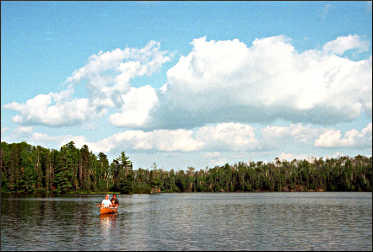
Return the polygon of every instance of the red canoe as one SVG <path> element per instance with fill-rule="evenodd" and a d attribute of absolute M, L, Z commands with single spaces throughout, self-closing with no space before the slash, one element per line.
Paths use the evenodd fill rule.
<path fill-rule="evenodd" d="M 116 213 L 118 212 L 118 208 L 110 207 L 106 208 L 100 208 L 100 214 L 111 214 Z"/>

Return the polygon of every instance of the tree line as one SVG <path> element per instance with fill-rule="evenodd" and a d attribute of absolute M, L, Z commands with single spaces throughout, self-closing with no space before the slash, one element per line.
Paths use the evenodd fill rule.
<path fill-rule="evenodd" d="M 280 191 L 372 191 L 372 158 L 359 155 L 353 157 L 343 156 L 338 158 L 316 159 L 312 162 L 305 160 L 296 160 L 288 161 L 277 158 L 272 162 L 266 163 L 261 161 L 245 163 L 241 162 L 197 170 L 189 166 L 186 171 L 171 169 L 167 171 L 158 168 L 154 162 L 152 169 L 143 169 L 133 170 L 133 165 L 128 156 L 123 152 L 110 163 L 106 154 L 100 152 L 97 156 L 89 150 L 87 144 L 78 149 L 72 140 L 58 150 L 29 145 L 25 142 L 9 144 L 1 141 L 1 192 L 43 193 L 62 194 L 67 193 L 118 192 L 127 194 L 134 193 L 177 192 L 237 192 Z"/>

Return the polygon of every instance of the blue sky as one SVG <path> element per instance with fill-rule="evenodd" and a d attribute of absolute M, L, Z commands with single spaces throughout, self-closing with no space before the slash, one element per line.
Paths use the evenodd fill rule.
<path fill-rule="evenodd" d="M 1 119 L 2 141 L 13 142 L 25 141 L 50 148 L 58 148 L 72 139 L 78 148 L 85 144 L 95 153 L 102 151 L 112 158 L 124 150 L 134 163 L 135 168 L 150 168 L 154 162 L 163 169 L 186 169 L 189 165 L 199 169 L 220 164 L 252 160 L 272 161 L 276 157 L 288 159 L 362 154 L 372 156 L 372 62 L 372 9 L 371 2 L 1 2 Z"/>

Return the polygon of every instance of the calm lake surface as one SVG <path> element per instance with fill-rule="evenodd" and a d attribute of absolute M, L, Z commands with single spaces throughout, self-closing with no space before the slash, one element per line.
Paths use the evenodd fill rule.
<path fill-rule="evenodd" d="M 103 199 L 103 195 L 46 198 L 34 198 L 6 197 L 2 194 L 1 203 L 1 250 L 8 250 L 372 250 L 372 193 L 350 193 L 340 192 L 306 193 L 295 192 L 291 193 L 198 193 L 139 195 L 119 195 L 120 207 L 118 215 L 100 216 L 96 204 Z"/>

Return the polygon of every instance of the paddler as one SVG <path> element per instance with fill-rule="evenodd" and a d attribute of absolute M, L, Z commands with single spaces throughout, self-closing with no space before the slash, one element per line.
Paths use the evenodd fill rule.
<path fill-rule="evenodd" d="M 113 198 L 112 196 L 111 201 L 112 206 L 117 208 L 119 205 L 119 201 L 116 196 L 116 194 L 113 194 Z"/>
<path fill-rule="evenodd" d="M 110 199 L 109 201 L 109 196 L 108 194 L 104 197 L 106 198 L 102 201 L 101 206 L 102 207 L 106 207 L 104 208 L 111 207 L 112 205 Z"/>

